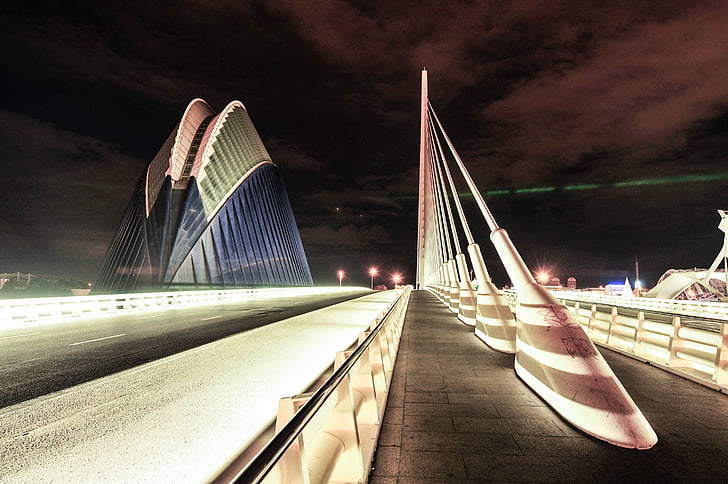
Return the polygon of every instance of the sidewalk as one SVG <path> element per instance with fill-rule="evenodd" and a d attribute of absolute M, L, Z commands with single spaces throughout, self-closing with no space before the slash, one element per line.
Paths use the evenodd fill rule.
<path fill-rule="evenodd" d="M 509 482 L 728 482 L 728 396 L 608 350 L 600 350 L 661 439 L 653 449 L 642 451 L 622 449 L 587 436 L 566 423 L 516 376 L 513 367 L 513 356 L 494 351 L 474 336 L 472 328 L 463 324 L 433 296 L 424 290 L 412 294 L 401 341 L 384 421 L 369 481 L 373 484 L 410 483 Z"/>

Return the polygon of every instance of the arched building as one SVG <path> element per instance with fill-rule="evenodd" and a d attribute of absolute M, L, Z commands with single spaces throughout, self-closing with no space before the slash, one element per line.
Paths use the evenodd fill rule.
<path fill-rule="evenodd" d="M 276 165 L 272 162 L 242 103 L 238 101 L 231 102 L 217 115 L 204 100 L 195 99 L 188 106 L 180 122 L 140 177 L 119 228 L 109 248 L 94 287 L 94 293 L 115 293 L 183 287 L 302 286 L 312 285 L 311 274 L 285 188 Z"/>

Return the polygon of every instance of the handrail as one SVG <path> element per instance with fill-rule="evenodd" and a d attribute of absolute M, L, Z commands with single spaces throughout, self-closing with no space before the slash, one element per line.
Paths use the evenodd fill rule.
<path fill-rule="evenodd" d="M 409 286 L 400 293 L 379 322 L 343 363 L 310 397 L 309 399 L 240 472 L 229 479 L 224 474 L 230 469 L 225 469 L 212 483 L 230 482 L 250 484 L 259 483 L 264 479 L 303 431 L 304 427 L 311 421 L 316 413 L 333 394 L 371 344 L 378 336 L 380 331 L 388 321 L 389 318 L 412 288 Z"/>

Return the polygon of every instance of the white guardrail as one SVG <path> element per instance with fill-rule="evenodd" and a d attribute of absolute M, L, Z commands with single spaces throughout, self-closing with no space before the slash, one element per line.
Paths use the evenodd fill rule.
<path fill-rule="evenodd" d="M 333 482 L 363 483 L 367 480 L 380 430 L 407 307 L 412 288 L 409 286 L 401 290 L 387 308 L 372 322 L 368 331 L 360 333 L 358 344 L 353 350 L 341 351 L 336 354 L 333 374 L 313 393 L 280 399 L 275 436 L 247 463 L 243 461 L 245 450 L 211 482 L 216 483 L 269 483 L 293 484 Z"/>
<path fill-rule="evenodd" d="M 722 391 L 728 393 L 728 304 L 721 303 L 643 298 L 625 298 L 585 292 L 565 291 L 553 291 L 554 296 L 575 314 L 579 322 L 595 343 L 614 349 L 624 354 L 644 360 Z M 503 292 L 512 310 L 516 312 L 516 291 L 510 290 Z M 697 328 L 694 322 L 687 328 L 683 322 L 691 318 L 703 318 L 711 320 Z"/>
<path fill-rule="evenodd" d="M 343 292 L 366 288 L 346 287 L 285 287 L 283 288 L 260 288 L 221 290 L 164 292 L 89 296 L 74 296 L 16 299 L 0 299 L 0 323 L 33 321 L 47 319 L 60 319 L 84 316 L 95 316 L 130 311 L 153 310 L 185 305 L 203 305 L 238 301 L 256 297 L 304 296 L 323 292 Z"/>

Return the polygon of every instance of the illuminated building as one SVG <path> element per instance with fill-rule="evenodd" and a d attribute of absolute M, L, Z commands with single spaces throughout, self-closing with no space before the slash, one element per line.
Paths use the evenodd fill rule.
<path fill-rule="evenodd" d="M 134 191 L 119 228 L 109 248 L 94 287 L 95 293 L 115 293 L 180 287 L 312 286 L 312 279 L 297 227 L 278 168 L 271 160 L 242 103 L 238 101 L 231 102 L 217 115 L 204 100 L 195 99 L 188 106 L 180 122 L 144 171 Z"/>

